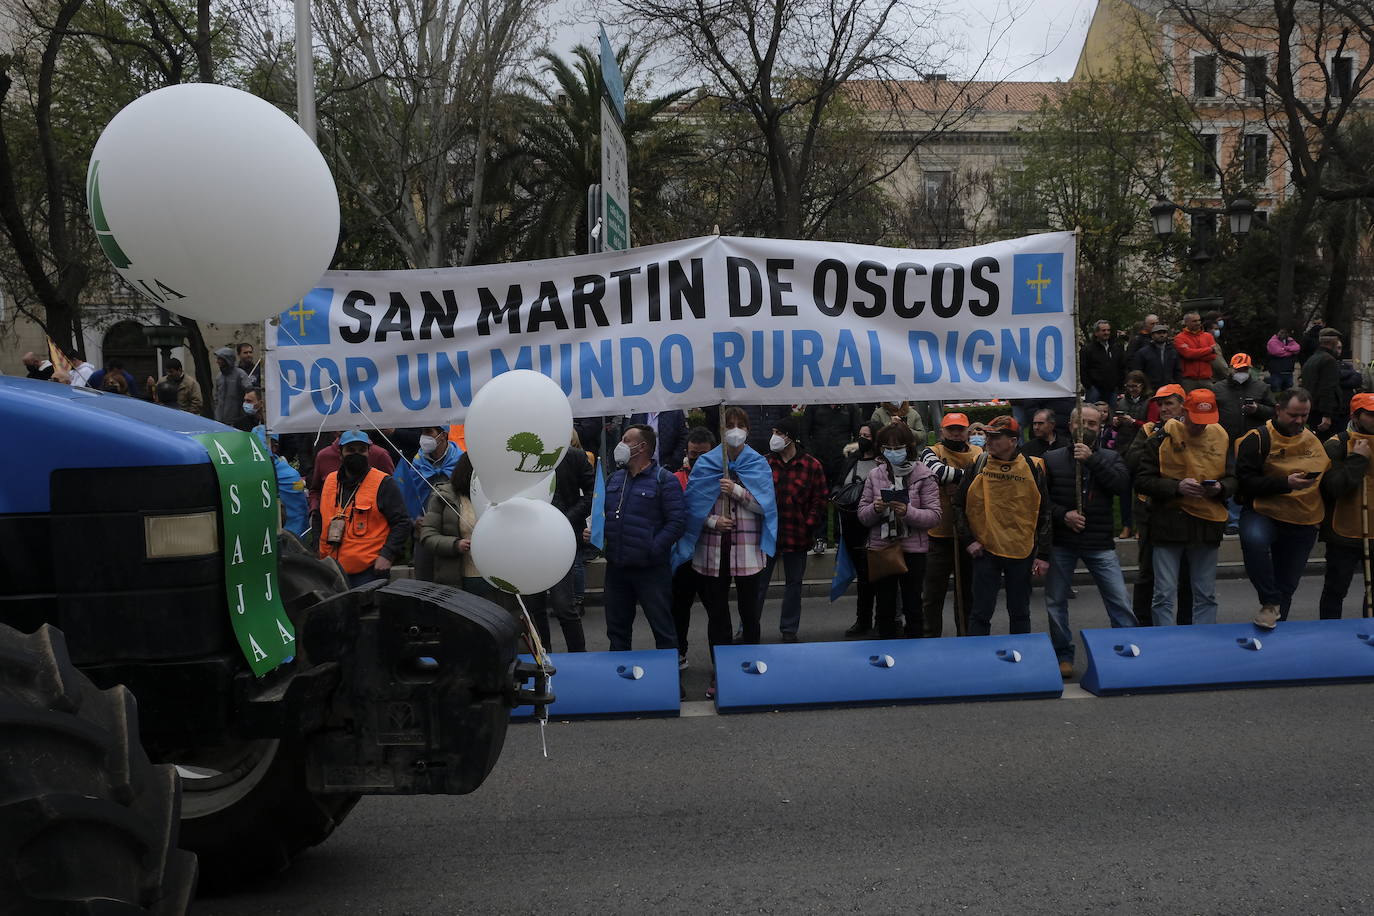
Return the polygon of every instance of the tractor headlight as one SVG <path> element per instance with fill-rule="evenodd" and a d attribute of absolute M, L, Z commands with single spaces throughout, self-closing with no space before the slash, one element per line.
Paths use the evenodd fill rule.
<path fill-rule="evenodd" d="M 146 559 L 160 559 L 214 555 L 220 550 L 217 515 L 213 510 L 194 514 L 150 516 L 144 518 L 145 552 Z"/>

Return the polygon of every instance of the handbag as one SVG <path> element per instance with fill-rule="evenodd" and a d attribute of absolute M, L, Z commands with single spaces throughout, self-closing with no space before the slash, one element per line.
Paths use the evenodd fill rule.
<path fill-rule="evenodd" d="M 881 548 L 867 548 L 868 576 L 870 582 L 896 575 L 902 575 L 908 572 L 901 540 L 896 540 Z"/>
<path fill-rule="evenodd" d="M 865 483 L 864 478 L 860 477 L 836 486 L 831 493 L 829 499 L 840 511 L 852 513 L 857 512 L 864 489 Z"/>

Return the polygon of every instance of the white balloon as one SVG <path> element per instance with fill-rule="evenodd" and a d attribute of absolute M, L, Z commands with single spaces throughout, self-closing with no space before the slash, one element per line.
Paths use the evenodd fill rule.
<path fill-rule="evenodd" d="M 123 278 L 144 295 L 171 311 L 194 319 L 228 323 L 254 322 L 284 311 L 316 286 L 334 254 L 340 226 L 338 195 L 331 173 L 317 148 L 289 117 L 266 101 L 244 92 L 216 84 L 190 83 L 166 87 L 140 97 L 120 111 L 105 128 L 93 151 L 87 175 L 87 202 L 100 245 Z"/>
<path fill-rule="evenodd" d="M 569 447 L 572 430 L 572 409 L 567 397 L 557 383 L 537 371 L 520 369 L 506 372 L 493 378 L 478 390 L 468 410 L 465 425 L 465 437 L 474 467 L 481 476 L 486 497 L 493 503 L 499 503 L 531 487 L 552 471 Z"/>
<path fill-rule="evenodd" d="M 491 506 L 474 527 L 471 542 L 471 557 L 483 577 L 495 587 L 508 592 L 526 594 L 541 592 L 557 584 L 571 569 L 577 547 L 577 539 L 566 517 L 551 504 L 516 496 Z"/>
<path fill-rule="evenodd" d="M 511 498 L 530 498 L 551 504 L 556 487 L 556 474 L 550 473 L 547 477 Z M 483 489 L 478 475 L 474 471 L 471 487 L 471 501 L 478 520 L 492 506 L 492 502 L 488 499 Z"/>

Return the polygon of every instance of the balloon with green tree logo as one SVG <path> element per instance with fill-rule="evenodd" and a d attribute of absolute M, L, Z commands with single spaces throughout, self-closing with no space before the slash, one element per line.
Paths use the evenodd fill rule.
<path fill-rule="evenodd" d="M 479 476 L 485 497 L 494 505 L 539 485 L 556 467 L 568 450 L 572 432 L 572 408 L 559 384 L 542 374 L 531 370 L 518 369 L 499 374 L 478 390 L 468 410 L 464 434 L 474 468 Z"/>

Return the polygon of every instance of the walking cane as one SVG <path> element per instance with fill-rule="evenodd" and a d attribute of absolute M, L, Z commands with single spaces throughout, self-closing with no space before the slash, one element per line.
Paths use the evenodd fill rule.
<path fill-rule="evenodd" d="M 1368 478 L 1366 474 L 1361 483 L 1361 515 L 1364 588 L 1364 599 L 1362 609 L 1362 616 L 1369 617 L 1374 613 L 1371 609 L 1371 561 L 1370 552 L 1368 510 Z"/>
<path fill-rule="evenodd" d="M 967 627 L 968 620 L 962 587 L 962 557 L 963 549 L 956 529 L 952 535 L 954 551 L 954 580 L 956 621 L 956 636 L 966 636 L 968 632 Z"/>
<path fill-rule="evenodd" d="M 726 406 L 723 400 L 720 405 L 719 436 L 720 436 L 722 468 L 722 481 L 729 477 L 730 461 L 725 440 L 725 414 Z M 727 520 L 731 518 L 731 501 L 727 498 L 724 503 L 722 515 Z"/>

